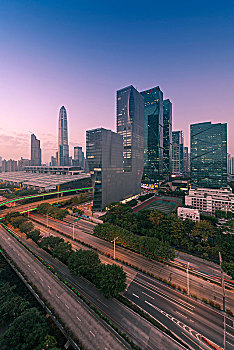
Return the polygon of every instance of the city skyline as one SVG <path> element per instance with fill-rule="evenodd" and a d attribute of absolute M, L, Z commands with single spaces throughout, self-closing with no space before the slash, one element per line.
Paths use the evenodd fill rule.
<path fill-rule="evenodd" d="M 27 2 L 8 2 L 2 1 L 1 23 L 2 59 L 0 64 L 1 76 L 0 92 L 1 96 L 1 111 L 0 150 L 3 158 L 12 158 L 29 157 L 30 144 L 29 135 L 32 131 L 39 137 L 43 151 L 43 162 L 48 161 L 57 145 L 57 112 L 63 103 L 68 110 L 70 130 L 69 137 L 71 146 L 80 145 L 85 148 L 85 130 L 102 126 L 108 129 L 114 129 L 115 101 L 115 91 L 132 84 L 140 91 L 159 85 L 164 94 L 164 99 L 170 98 L 173 105 L 173 130 L 183 130 L 185 135 L 185 145 L 189 147 L 189 124 L 208 121 L 214 123 L 227 121 L 230 131 L 234 126 L 233 122 L 234 106 L 233 96 L 234 84 L 230 74 L 233 70 L 233 51 L 230 43 L 233 36 L 233 4 L 226 4 L 225 8 L 216 1 L 211 7 L 201 2 L 180 5 L 171 3 L 170 5 L 147 4 L 144 8 L 136 1 L 133 8 L 130 4 L 126 4 L 124 12 L 118 3 L 114 7 L 109 4 L 98 5 L 94 3 L 92 13 L 84 3 L 80 7 L 72 1 L 69 6 L 59 1 L 56 9 L 42 2 L 27 7 Z M 229 153 L 234 154 L 234 141 L 229 138 L 228 149 Z M 155 36 L 151 29 L 157 27 L 157 46 L 154 42 Z M 146 44 L 148 48 L 148 55 L 143 49 Z M 62 16 L 64 26 L 59 25 Z"/>

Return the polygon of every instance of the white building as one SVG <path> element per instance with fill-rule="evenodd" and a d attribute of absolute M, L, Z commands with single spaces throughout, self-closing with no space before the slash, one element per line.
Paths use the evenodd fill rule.
<path fill-rule="evenodd" d="M 177 214 L 179 218 L 183 220 L 188 219 L 189 219 L 195 222 L 200 222 L 200 214 L 198 209 L 186 208 L 182 207 L 178 207 Z"/>
<path fill-rule="evenodd" d="M 197 209 L 201 212 L 205 212 L 211 214 L 215 214 L 215 210 L 220 210 L 228 212 L 229 211 L 234 214 L 234 195 L 230 187 L 226 187 L 224 188 L 216 189 L 204 188 L 190 189 L 189 194 L 185 196 L 185 205 Z"/>

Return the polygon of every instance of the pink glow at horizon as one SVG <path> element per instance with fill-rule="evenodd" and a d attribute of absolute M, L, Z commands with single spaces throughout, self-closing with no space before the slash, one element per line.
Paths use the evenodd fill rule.
<path fill-rule="evenodd" d="M 228 123 L 228 152 L 234 155 L 234 48 L 233 44 L 234 28 L 234 19 L 233 4 L 222 6 L 222 3 L 214 1 L 211 8 L 202 1 L 198 1 L 194 4 L 183 1 L 179 4 L 174 2 L 143 4 L 137 0 L 122 4 L 103 1 L 104 5 L 94 2 L 89 6 L 72 0 L 68 3 L 60 0 L 56 1 L 56 6 L 51 1 L 10 1 L 2 0 L 0 15 L 1 28 L 0 33 L 1 50 L 0 71 L 0 156 L 4 159 L 30 158 L 30 133 L 34 133 L 41 141 L 43 162 L 50 162 L 50 155 L 55 155 L 57 149 L 58 117 L 60 107 L 64 105 L 67 111 L 70 152 L 73 156 L 73 146 L 81 145 L 85 151 L 85 130 L 100 127 L 116 130 L 116 109 L 115 104 L 116 90 L 132 84 L 139 92 L 159 85 L 164 95 L 164 99 L 169 98 L 173 105 L 173 130 L 183 130 L 185 134 L 185 145 L 189 146 L 189 126 L 193 123 L 206 121 Z"/>

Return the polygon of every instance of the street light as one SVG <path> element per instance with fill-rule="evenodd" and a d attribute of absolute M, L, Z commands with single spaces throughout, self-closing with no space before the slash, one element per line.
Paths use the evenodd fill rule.
<path fill-rule="evenodd" d="M 110 241 L 114 243 L 114 261 L 115 259 L 115 243 L 118 238 L 117 236 L 116 239 L 115 237 L 113 241 Z"/>
<path fill-rule="evenodd" d="M 226 323 L 225 306 L 225 293 L 224 276 L 222 266 L 222 257 L 220 251 L 219 252 L 219 258 L 220 262 L 221 276 L 222 287 L 223 295 L 223 304 L 224 320 L 224 335 L 223 339 L 224 344 L 223 349 L 225 350 L 226 348 Z"/>

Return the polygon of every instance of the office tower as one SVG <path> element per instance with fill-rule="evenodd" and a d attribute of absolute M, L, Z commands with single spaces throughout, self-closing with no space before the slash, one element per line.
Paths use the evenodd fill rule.
<path fill-rule="evenodd" d="M 20 171 L 25 170 L 23 169 L 27 166 L 30 166 L 31 164 L 31 160 L 27 159 L 25 159 L 21 157 L 20 161 L 19 159 L 18 162 L 18 170 Z"/>
<path fill-rule="evenodd" d="M 40 166 L 41 164 L 41 156 L 40 139 L 39 141 L 33 133 L 31 136 L 31 165 L 34 166 Z"/>
<path fill-rule="evenodd" d="M 56 157 L 52 156 L 51 157 L 50 166 L 56 166 L 57 164 L 57 162 Z"/>
<path fill-rule="evenodd" d="M 184 167 L 183 161 L 184 159 L 184 135 L 183 131 L 173 131 L 172 134 L 172 174 L 179 176 L 183 175 Z"/>
<path fill-rule="evenodd" d="M 230 175 L 232 174 L 231 169 L 231 158 L 232 160 L 231 154 L 227 153 L 227 174 Z"/>
<path fill-rule="evenodd" d="M 172 169 L 172 104 L 169 99 L 163 101 L 163 169 L 164 175 L 168 177 L 171 175 Z"/>
<path fill-rule="evenodd" d="M 200 187 L 216 188 L 220 188 L 227 185 L 227 123 L 221 123 L 213 124 L 210 122 L 204 122 L 190 125 L 191 156 L 191 173 L 192 183 Z"/>
<path fill-rule="evenodd" d="M 188 150 L 188 147 L 184 147 L 183 163 L 184 167 L 183 172 L 186 177 L 190 176 L 190 154 Z"/>
<path fill-rule="evenodd" d="M 234 175 L 234 157 L 231 157 L 231 175 Z"/>
<path fill-rule="evenodd" d="M 123 175 L 123 140 L 122 136 L 112 131 L 101 128 L 86 131 L 86 155 L 92 180 L 93 190 L 93 210 L 102 210 L 107 205 L 115 201 L 118 201 L 122 199 L 122 194 L 121 196 L 122 188 L 119 187 L 124 185 L 119 182 L 119 176 Z"/>
<path fill-rule="evenodd" d="M 86 131 L 86 153 L 87 161 L 91 175 L 94 192 L 93 207 L 94 210 L 101 210 L 113 202 L 118 202 L 126 198 L 140 193 L 144 162 L 144 101 L 142 97 L 134 87 L 131 86 L 117 91 L 117 133 L 102 128 Z"/>
<path fill-rule="evenodd" d="M 80 166 L 82 170 L 83 169 L 85 168 L 85 161 L 84 152 L 82 151 L 82 147 L 78 146 L 75 146 L 74 149 L 74 159 L 73 164 L 76 166 Z"/>
<path fill-rule="evenodd" d="M 59 113 L 59 125 L 58 144 L 58 165 L 61 166 L 68 166 L 69 164 L 69 154 L 68 135 L 67 116 L 66 110 L 64 106 L 62 106 Z"/>
<path fill-rule="evenodd" d="M 163 94 L 158 85 L 157 87 L 147 90 L 141 92 L 141 94 L 144 98 L 144 168 L 143 177 L 142 181 L 146 183 L 154 183 L 158 181 L 162 177 L 163 171 Z"/>
<path fill-rule="evenodd" d="M 142 150 L 144 146 L 144 99 L 136 89 L 132 85 L 117 91 L 117 133 L 123 137 L 123 143 L 124 171 L 127 172 L 137 171 L 138 173 L 142 171 L 143 158 L 144 158 Z"/>

